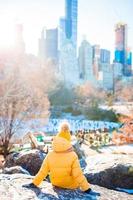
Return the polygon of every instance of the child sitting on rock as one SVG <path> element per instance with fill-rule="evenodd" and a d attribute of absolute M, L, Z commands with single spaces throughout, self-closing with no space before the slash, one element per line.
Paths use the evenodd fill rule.
<path fill-rule="evenodd" d="M 60 125 L 60 129 L 58 134 L 53 138 L 52 147 L 52 151 L 48 153 L 43 162 L 41 167 L 39 171 L 33 180 L 33 182 L 28 186 L 33 187 L 39 186 L 39 185 L 46 177 L 49 174 L 52 185 L 63 188 L 70 189 L 74 189 L 79 188 L 83 191 L 87 193 L 90 193 L 91 189 L 90 190 L 90 185 L 87 181 L 87 180 L 83 174 L 79 163 L 77 154 L 75 153 L 71 144 L 71 137 L 69 125 L 67 122 L 64 122 Z"/>

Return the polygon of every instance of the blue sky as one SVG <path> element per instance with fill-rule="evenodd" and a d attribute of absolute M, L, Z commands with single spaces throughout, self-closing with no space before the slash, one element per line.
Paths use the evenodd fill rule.
<path fill-rule="evenodd" d="M 23 22 L 24 26 L 24 37 L 26 44 L 26 49 L 28 53 L 32 53 L 37 54 L 38 48 L 38 38 L 40 37 L 40 33 L 43 26 L 50 28 L 58 26 L 59 17 L 64 15 L 65 9 L 65 0 L 0 0 L 0 26 L 2 31 L 0 31 L 0 46 L 5 46 L 13 43 L 14 39 L 14 27 L 13 25 L 15 21 Z M 114 48 L 114 24 L 120 21 L 128 24 L 128 45 L 133 48 L 133 0 L 79 0 L 78 14 L 78 43 L 80 44 L 84 34 L 88 40 L 92 44 L 100 44 L 101 48 L 105 48 L 110 49 L 112 52 Z"/>

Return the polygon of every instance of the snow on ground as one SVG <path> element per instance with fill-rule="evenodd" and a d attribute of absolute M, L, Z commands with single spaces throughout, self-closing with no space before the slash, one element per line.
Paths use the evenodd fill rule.
<path fill-rule="evenodd" d="M 99 167 L 99 164 L 110 163 L 113 161 L 116 156 L 117 155 L 109 154 L 111 155 L 108 154 L 103 156 L 102 154 L 97 154 L 97 156 L 93 155 L 89 156 L 88 154 L 88 157 L 86 159 L 87 165 L 89 166 L 89 170 L 95 170 L 95 167 L 96 169 L 98 165 Z M 86 167 L 85 172 L 87 171 L 88 173 L 88 167 L 87 169 Z"/>
<path fill-rule="evenodd" d="M 120 102 L 116 103 L 112 106 L 102 105 L 99 107 L 106 110 L 112 110 L 112 109 L 117 113 L 118 113 L 128 116 L 132 116 L 133 104 L 132 102 L 128 103 L 124 103 L 124 104 Z"/>
<path fill-rule="evenodd" d="M 133 144 L 126 144 L 128 145 L 124 144 L 126 145 L 116 146 L 115 145 L 102 147 L 100 150 L 100 152 L 105 153 L 116 153 L 129 154 L 133 154 Z"/>

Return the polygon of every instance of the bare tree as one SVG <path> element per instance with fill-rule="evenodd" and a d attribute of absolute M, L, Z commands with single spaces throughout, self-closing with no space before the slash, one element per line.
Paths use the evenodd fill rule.
<path fill-rule="evenodd" d="M 89 82 L 85 83 L 86 84 L 80 86 L 77 88 L 76 89 L 77 98 L 80 102 L 81 104 L 85 106 L 94 107 L 98 105 L 100 103 L 104 101 L 105 97 L 105 93 L 104 91 L 99 89 L 99 88 L 94 87 L 90 82 Z"/>
<path fill-rule="evenodd" d="M 117 82 L 115 92 L 115 99 L 121 101 L 125 102 L 129 102 L 133 101 L 133 80 L 127 84 L 125 84 L 122 82 L 121 81 Z"/>
<path fill-rule="evenodd" d="M 18 131 L 18 129 L 22 127 L 27 120 L 34 119 L 41 119 L 43 123 L 49 116 L 49 110 L 50 104 L 48 98 L 48 94 L 47 96 L 48 91 L 54 89 L 55 83 L 53 86 L 53 78 L 48 74 L 46 69 L 42 68 L 33 68 L 33 69 L 26 67 L 25 68 L 19 67 L 13 67 L 11 68 L 5 68 L 4 72 L 0 80 L 0 149 L 1 153 L 5 156 L 9 153 L 12 147 L 10 142 L 12 138 Z"/>
<path fill-rule="evenodd" d="M 116 86 L 115 95 L 115 100 L 121 102 L 127 111 L 127 116 L 129 116 L 133 118 L 133 79 L 131 79 L 130 82 L 126 83 L 124 83 L 121 81 L 118 82 Z"/>

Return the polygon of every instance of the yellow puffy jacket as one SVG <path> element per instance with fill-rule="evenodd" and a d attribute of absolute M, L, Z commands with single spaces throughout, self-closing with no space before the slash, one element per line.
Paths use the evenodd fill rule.
<path fill-rule="evenodd" d="M 69 141 L 61 137 L 56 136 L 53 140 L 52 147 L 53 147 L 53 151 L 48 153 L 48 154 L 44 160 L 42 165 L 39 171 L 33 180 L 33 184 L 37 186 L 45 179 L 48 174 L 50 175 L 50 179 L 52 184 L 59 187 L 70 189 L 74 189 L 79 188 L 83 191 L 87 190 L 90 186 L 82 172 L 78 159 L 77 154 L 73 151 L 72 146 Z"/>

